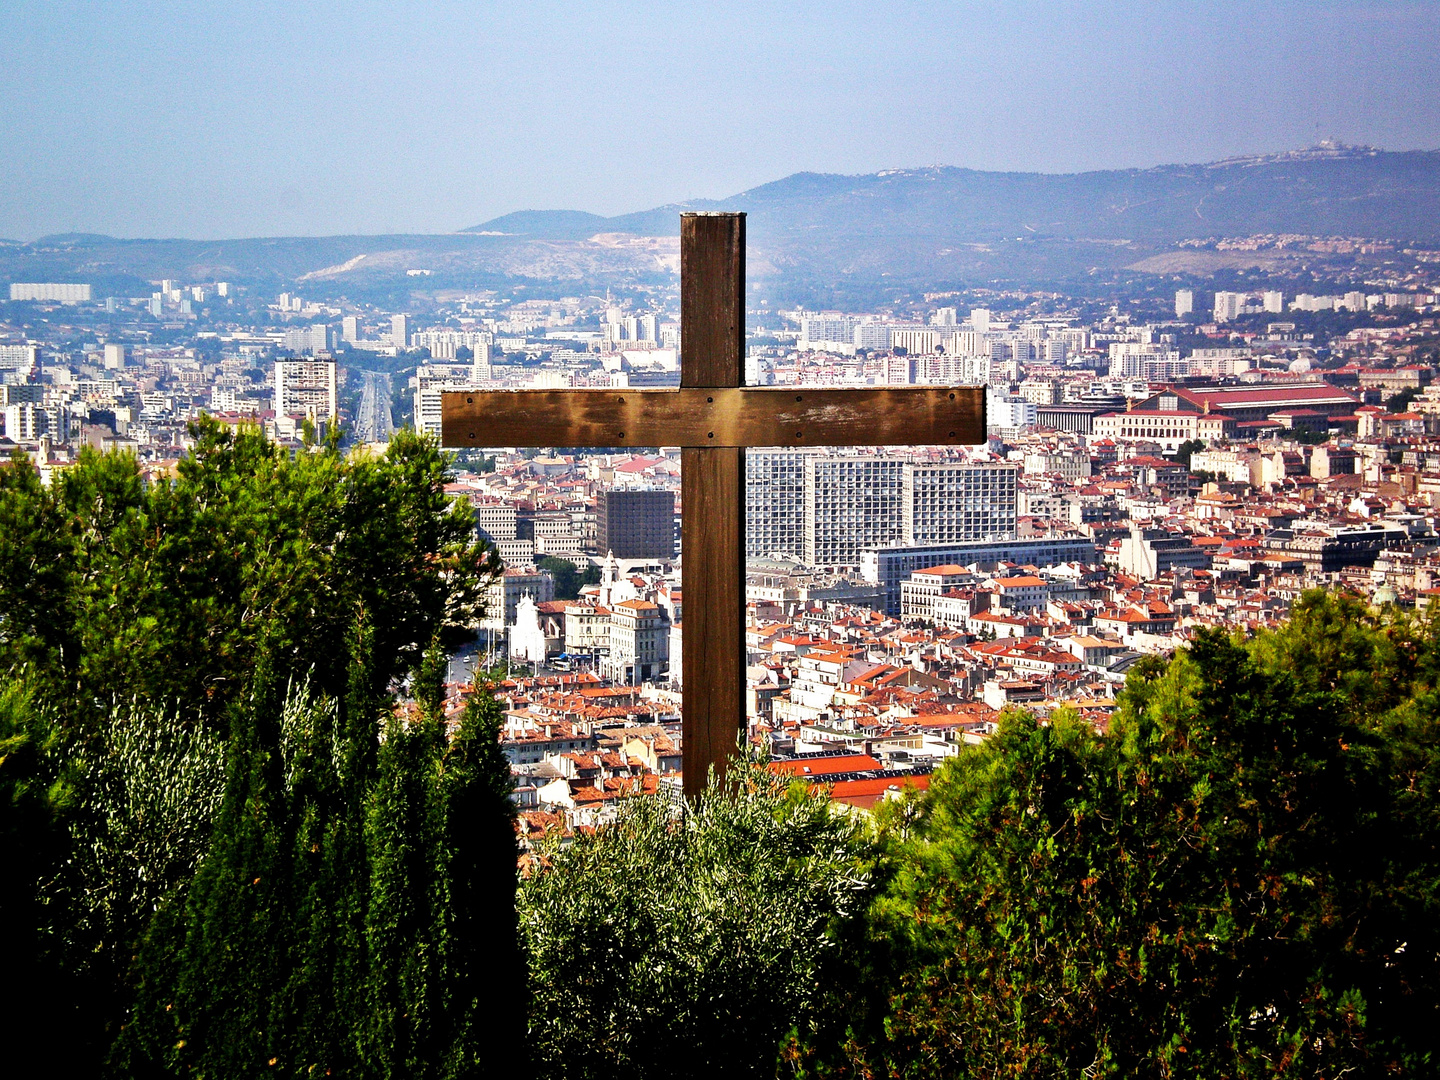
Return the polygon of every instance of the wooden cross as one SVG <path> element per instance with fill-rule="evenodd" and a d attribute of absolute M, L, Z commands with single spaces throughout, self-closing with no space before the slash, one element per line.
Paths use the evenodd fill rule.
<path fill-rule="evenodd" d="M 744 300 L 745 214 L 734 213 L 681 214 L 681 385 L 679 389 L 464 391 L 442 393 L 442 445 L 449 448 L 508 446 L 555 447 L 680 446 L 682 450 L 683 691 L 683 789 L 692 798 L 703 792 L 711 766 L 722 773 L 745 725 L 745 446 L 973 444 L 985 441 L 984 389 L 975 387 L 889 387 L 881 389 L 751 388 L 744 387 Z"/>

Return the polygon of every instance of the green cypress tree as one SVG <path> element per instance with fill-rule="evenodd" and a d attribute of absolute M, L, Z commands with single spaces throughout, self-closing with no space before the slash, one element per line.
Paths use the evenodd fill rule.
<path fill-rule="evenodd" d="M 445 654 L 434 644 L 413 681 L 417 705 L 393 710 L 380 739 L 369 661 L 372 638 L 364 622 L 356 634 L 350 692 L 342 705 L 292 685 L 286 697 L 254 695 L 245 715 L 234 720 L 227 787 L 210 851 L 188 893 L 157 915 L 141 958 L 139 1003 L 115 1061 L 120 1072 L 229 1077 L 269 1070 L 276 1076 L 438 1077 L 487 1075 L 513 1063 L 521 1030 L 518 985 L 523 978 L 514 935 L 515 845 L 508 770 L 498 745 L 498 706 L 472 702 L 454 739 L 447 738 L 439 687 Z M 507 1009 L 478 976 L 488 954 L 511 980 Z"/>
<path fill-rule="evenodd" d="M 366 1062 L 370 1075 L 456 1077 L 508 1074 L 522 1056 L 524 973 L 516 937 L 515 898 L 516 845 L 509 769 L 499 749 L 499 708 L 488 696 L 467 704 L 453 739 L 446 736 L 441 689 L 445 658 L 437 640 L 427 652 L 413 682 L 415 709 L 393 716 L 380 754 L 366 822 L 372 880 L 366 931 L 371 969 L 365 1036 Z"/>
<path fill-rule="evenodd" d="M 152 924 L 137 964 L 137 1005 L 114 1059 L 119 1073 L 217 1076 L 245 1076 L 279 1053 L 285 1013 L 280 994 L 287 982 L 292 931 L 283 763 L 278 752 L 281 696 L 267 672 L 260 672 L 249 700 L 232 710 L 226 785 L 210 848 L 186 894 L 163 906 Z"/>

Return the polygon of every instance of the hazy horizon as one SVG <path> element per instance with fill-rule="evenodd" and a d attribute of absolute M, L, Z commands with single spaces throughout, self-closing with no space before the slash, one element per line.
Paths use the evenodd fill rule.
<path fill-rule="evenodd" d="M 1440 5 L 1371 0 L 1255 5 L 1026 2 L 1009 4 L 795 5 L 553 5 L 319 3 L 303 9 L 269 2 L 199 11 L 172 3 L 88 5 L 20 0 L 0 7 L 0 148 L 8 167 L 0 195 L 0 236 L 20 241 L 67 233 L 203 239 L 453 232 L 517 210 L 575 209 L 610 216 L 698 198 L 724 198 L 801 171 L 858 174 L 938 163 L 983 170 L 1065 173 L 1198 162 L 1298 149 L 1327 138 L 1399 151 L 1440 147 L 1440 117 L 1417 102 L 1425 87 L 1440 83 Z"/>

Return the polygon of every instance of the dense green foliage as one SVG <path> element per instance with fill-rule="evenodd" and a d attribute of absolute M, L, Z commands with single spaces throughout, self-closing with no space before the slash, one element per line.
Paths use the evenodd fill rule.
<path fill-rule="evenodd" d="M 1193 453 L 1205 450 L 1205 443 L 1198 439 L 1182 441 L 1174 452 L 1173 459 L 1189 468 Z"/>
<path fill-rule="evenodd" d="M 1314 594 L 1302 599 L 1285 629 L 1244 643 L 1207 631 L 1171 662 L 1150 661 L 1132 673 L 1113 730 L 1105 738 L 1063 714 L 1045 726 L 1022 714 L 1008 715 L 998 734 L 941 770 L 926 798 L 891 821 L 893 880 L 873 912 L 870 949 L 856 959 L 856 991 L 842 996 L 850 1029 L 829 1045 L 813 1044 L 804 1063 L 822 1073 L 907 1076 L 1361 1076 L 1434 1074 L 1440 1061 L 1440 864 L 1436 864 L 1440 643 L 1430 626 L 1375 616 L 1357 604 Z"/>
<path fill-rule="evenodd" d="M 166 481 L 146 484 L 133 456 L 89 451 L 50 488 L 42 488 L 32 469 L 19 462 L 0 468 L 0 653 L 9 666 L 29 662 L 52 674 L 77 706 L 131 699 L 197 708 L 212 720 L 222 716 L 228 702 L 245 697 L 262 641 L 280 677 L 341 677 L 347 636 L 360 609 L 368 613 L 376 635 L 373 672 L 377 691 L 415 665 L 437 631 L 447 645 L 468 634 L 483 599 L 490 552 L 474 541 L 472 515 L 443 494 L 446 466 L 435 448 L 409 431 L 397 434 L 384 456 L 341 455 L 334 441 L 309 453 L 289 454 L 253 429 L 232 430 L 208 419 L 195 425 L 193 448 Z M 344 693 L 343 683 L 318 687 L 329 694 Z"/>
<path fill-rule="evenodd" d="M 732 770 L 730 780 L 684 810 L 662 794 L 628 800 L 615 823 L 545 855 L 546 868 L 521 885 L 520 910 L 533 996 L 530 1035 L 536 1070 L 543 1077 L 773 1076 L 780 1041 L 793 1030 L 814 1030 L 827 979 L 848 921 L 864 910 L 872 878 L 863 831 L 855 822 L 832 812 L 826 800 L 788 787 L 761 767 Z"/>
<path fill-rule="evenodd" d="M 581 587 L 588 584 L 598 584 L 600 580 L 600 569 L 592 564 L 582 574 L 570 560 L 552 556 L 541 556 L 535 560 L 536 568 L 550 572 L 554 580 L 555 600 L 573 600 L 577 598 Z"/>
<path fill-rule="evenodd" d="M 377 740 L 375 704 L 359 679 L 343 704 L 295 688 L 284 701 L 259 691 L 237 718 L 224 799 L 216 821 L 215 841 L 188 891 L 169 899 L 150 926 L 140 955 L 138 1002 L 117 1056 L 128 1075 L 244 1076 L 267 1064 L 277 1076 L 452 1077 L 508 1074 L 519 1046 L 507 1036 L 523 1026 L 524 972 L 515 943 L 515 840 L 507 796 L 509 773 L 498 747 L 499 710 L 492 698 L 470 703 L 453 738 L 445 737 L 438 693 L 408 715 L 390 716 L 382 743 Z"/>
<path fill-rule="evenodd" d="M 23 460 L 0 466 L 0 832 L 0 917 L 8 930 L 2 979 L 14 1046 L 67 1072 L 130 1075 L 312 1075 L 311 1064 L 351 1076 L 482 1075 L 495 1060 L 495 1033 L 520 1023 L 523 973 L 515 943 L 513 815 L 494 702 L 475 701 L 447 734 L 438 685 L 446 647 L 469 634 L 494 565 L 467 509 L 446 499 L 447 464 L 432 443 L 401 432 L 383 456 L 341 455 L 335 442 L 290 455 L 254 431 L 201 422 L 174 474 L 147 481 L 133 456 L 86 453 L 47 488 Z M 417 704 L 395 712 L 402 687 Z"/>

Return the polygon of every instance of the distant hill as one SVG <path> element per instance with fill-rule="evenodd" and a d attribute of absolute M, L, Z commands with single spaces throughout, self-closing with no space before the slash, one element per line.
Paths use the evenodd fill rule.
<path fill-rule="evenodd" d="M 1440 151 L 1394 152 L 1324 145 L 1308 150 L 1202 164 L 1064 174 L 987 172 L 946 166 L 891 170 L 860 176 L 799 173 L 721 200 L 686 203 L 610 218 L 567 211 L 530 211 L 501 217 L 464 232 L 494 231 L 537 238 L 572 239 L 581 231 L 677 235 L 679 213 L 688 209 L 731 209 L 749 212 L 752 227 L 773 235 L 813 235 L 817 230 L 873 238 L 932 236 L 983 242 L 1015 237 L 1173 242 L 1197 237 L 1287 233 L 1440 241 Z"/>
<path fill-rule="evenodd" d="M 1203 164 L 1065 174 L 987 172 L 953 167 L 895 169 L 862 176 L 799 173 L 720 200 L 697 200 L 611 217 L 574 210 L 520 210 L 449 235 L 296 237 L 216 241 L 124 240 L 89 234 L 54 236 L 25 244 L 0 242 L 0 280 L 87 280 L 118 295 L 146 295 L 146 283 L 165 277 L 193 280 L 227 279 L 276 289 L 297 283 L 310 295 L 404 294 L 422 281 L 405 272 L 424 269 L 424 287 L 431 291 L 527 280 L 565 282 L 568 289 L 595 291 L 611 283 L 671 280 L 677 266 L 679 214 L 687 210 L 741 209 L 749 214 L 750 278 L 779 295 L 822 303 L 829 297 L 860 301 L 883 290 L 979 283 L 1059 283 L 1102 272 L 1208 274 L 1247 265 L 1273 271 L 1346 266 L 1344 259 L 1294 249 L 1247 253 L 1177 247 L 1183 242 L 1269 234 L 1386 239 L 1440 247 L 1440 151 L 1393 152 L 1326 144 L 1306 150 Z"/>

